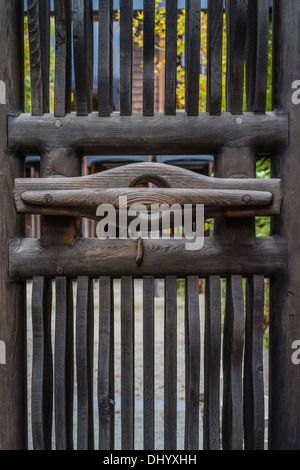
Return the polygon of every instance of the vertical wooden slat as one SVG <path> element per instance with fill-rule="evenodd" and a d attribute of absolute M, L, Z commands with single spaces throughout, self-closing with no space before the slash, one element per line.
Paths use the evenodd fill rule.
<path fill-rule="evenodd" d="M 166 0 L 166 25 L 165 66 L 165 115 L 176 115 L 176 98 L 177 76 L 177 15 L 178 9 L 177 0 Z"/>
<path fill-rule="evenodd" d="M 200 324 L 199 301 L 199 292 L 198 277 L 194 276 L 189 276 L 186 281 L 185 304 L 185 325 L 186 377 L 186 401 L 185 424 L 185 450 L 199 450 L 199 407 L 200 385 Z"/>
<path fill-rule="evenodd" d="M 154 450 L 154 441 L 155 431 L 154 412 L 155 414 L 154 401 L 155 398 L 154 393 L 154 345 L 154 277 L 145 277 L 143 281 L 143 344 L 144 382 L 144 450 Z"/>
<path fill-rule="evenodd" d="M 24 450 L 27 446 L 27 383 L 26 320 L 26 284 L 22 281 L 12 283 L 8 273 L 8 241 L 16 238 L 21 239 L 25 237 L 25 222 L 24 217 L 16 213 L 12 195 L 15 179 L 24 177 L 24 160 L 19 154 L 7 149 L 8 133 L 8 114 L 16 116 L 23 111 L 24 97 L 24 9 L 22 0 L 0 0 L 0 48 L 1 52 L 0 69 L 0 76 L 5 85 L 5 104 L 0 104 L 0 167 L 2 172 L 0 179 L 1 206 L 0 217 L 0 255 L 1 259 L 0 270 L 0 340 L 4 342 L 6 364 L 0 364 L 0 450 Z"/>
<path fill-rule="evenodd" d="M 66 450 L 73 449 L 73 402 L 74 398 L 73 394 L 74 384 L 73 347 L 73 296 L 72 281 L 63 276 L 56 279 L 56 313 L 55 336 L 55 418 L 56 440 L 56 450 Z"/>
<path fill-rule="evenodd" d="M 75 77 L 76 99 L 77 115 L 82 116 L 88 115 L 92 110 L 93 75 L 93 7 L 92 0 L 74 0 L 73 7 L 73 37 L 74 59 Z"/>
<path fill-rule="evenodd" d="M 132 114 L 132 55 L 133 23 L 133 0 L 120 0 L 120 114 L 124 116 L 128 116 Z"/>
<path fill-rule="evenodd" d="M 100 277 L 99 282 L 99 347 L 98 370 L 98 395 L 99 417 L 99 450 L 114 450 L 114 314 L 113 291 L 113 280 L 109 277 Z"/>
<path fill-rule="evenodd" d="M 65 114 L 71 112 L 71 78 L 72 70 L 71 47 L 71 5 L 70 0 L 54 0 L 55 18 L 55 34 L 56 38 L 55 61 L 55 78 L 54 101 L 54 112 L 55 116 L 60 117 L 65 116 Z"/>
<path fill-rule="evenodd" d="M 212 115 L 218 115 L 221 113 L 222 103 L 222 51 L 223 29 L 223 0 L 208 0 L 207 7 L 207 111 Z"/>
<path fill-rule="evenodd" d="M 199 90 L 200 68 L 200 29 L 201 7 L 201 0 L 186 0 L 186 22 L 185 45 L 185 79 L 186 111 L 188 115 L 198 115 L 199 109 Z"/>
<path fill-rule="evenodd" d="M 144 0 L 144 21 L 143 44 L 143 114 L 146 116 L 150 116 L 154 115 L 154 50 L 155 28 L 155 0 Z"/>
<path fill-rule="evenodd" d="M 247 22 L 248 0 L 227 0 L 226 5 L 227 44 L 227 66 L 226 85 L 227 111 L 235 115 L 243 112 L 244 75 Z"/>
<path fill-rule="evenodd" d="M 132 277 L 127 276 L 121 278 L 121 434 L 122 450 L 134 450 L 134 296 L 133 281 Z"/>
<path fill-rule="evenodd" d="M 267 81 L 268 77 L 268 50 L 269 28 L 269 4 L 268 0 L 254 0 L 249 2 L 248 11 L 247 36 L 246 57 L 246 80 L 247 102 L 247 110 L 251 112 L 260 113 L 264 113 L 266 108 Z"/>
<path fill-rule="evenodd" d="M 176 276 L 167 276 L 165 280 L 165 309 L 164 332 L 164 450 L 175 450 L 177 447 L 177 280 Z"/>
<path fill-rule="evenodd" d="M 243 450 L 243 408 L 242 385 L 242 367 L 243 353 L 244 331 L 244 306 L 242 276 L 232 276 L 227 280 L 226 299 L 226 306 L 224 326 L 223 349 L 223 378 L 224 382 L 223 399 L 222 440 L 224 450 Z"/>
<path fill-rule="evenodd" d="M 204 450 L 220 450 L 220 371 L 221 349 L 221 296 L 220 277 L 216 276 L 211 276 L 206 281 L 205 304 L 205 328 L 204 351 L 204 444 Z"/>
<path fill-rule="evenodd" d="M 113 0 L 101 0 L 99 3 L 99 43 L 98 76 L 98 98 L 99 116 L 109 116 L 113 110 L 113 59 L 112 55 L 113 47 Z"/>
<path fill-rule="evenodd" d="M 93 357 L 94 335 L 94 311 L 93 288 L 93 281 L 86 277 L 79 277 L 77 283 L 77 303 L 76 326 L 76 348 L 77 380 L 78 411 L 77 434 L 77 450 L 89 450 L 94 448 L 93 410 Z"/>
<path fill-rule="evenodd" d="M 29 39 L 30 59 L 31 81 L 31 93 L 32 115 L 39 116 L 49 112 L 49 90 L 50 58 L 50 0 L 28 0 L 28 23 Z"/>
<path fill-rule="evenodd" d="M 280 234 L 288 242 L 287 269 L 270 280 L 270 353 L 269 365 L 270 369 L 269 390 L 269 416 L 268 425 L 269 437 L 268 442 L 270 450 L 300 450 L 300 428 L 299 424 L 300 408 L 299 392 L 300 386 L 300 367 L 291 360 L 293 352 L 292 346 L 300 337 L 300 305 L 298 297 L 300 273 L 299 243 L 300 235 L 300 219 L 295 215 L 295 211 L 300 205 L 300 189 L 299 185 L 300 165 L 299 153 L 300 143 L 299 123 L 300 119 L 300 106 L 291 98 L 294 92 L 298 98 L 299 87 L 296 81 L 297 89 L 291 88 L 293 84 L 300 76 L 300 30 L 299 26 L 300 8 L 300 2 L 296 0 L 273 0 L 272 18 L 273 22 L 273 42 L 272 103 L 275 113 L 289 114 L 289 145 L 284 148 L 278 147 L 272 156 L 271 163 L 271 177 L 281 178 L 284 195 L 281 216 L 272 218 L 271 225 L 271 231 L 272 235 Z"/>
<path fill-rule="evenodd" d="M 263 334 L 264 312 L 264 276 L 255 276 L 247 280 L 246 301 L 246 323 L 245 346 L 244 381 L 244 414 L 245 450 L 264 450 L 264 390 L 263 367 Z"/>
<path fill-rule="evenodd" d="M 53 378 L 52 359 L 51 336 L 51 319 L 52 297 L 52 289 L 51 280 L 47 280 L 43 277 L 37 277 L 33 279 L 32 302 L 33 347 L 32 384 L 32 424 L 33 444 L 34 450 L 51 450 L 52 419 L 53 401 Z"/>

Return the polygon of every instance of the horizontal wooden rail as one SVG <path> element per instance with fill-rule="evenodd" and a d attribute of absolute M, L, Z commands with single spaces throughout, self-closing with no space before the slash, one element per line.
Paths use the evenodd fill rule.
<path fill-rule="evenodd" d="M 283 195 L 280 180 L 274 179 L 235 179 L 213 178 L 201 175 L 177 167 L 154 163 L 143 163 L 139 164 L 128 165 L 85 177 L 36 179 L 15 179 L 14 193 L 15 205 L 18 212 L 23 213 L 88 217 L 96 219 L 96 209 L 100 204 L 109 203 L 118 208 L 120 196 L 127 196 L 128 207 L 134 203 L 153 204 L 205 204 L 205 217 L 227 216 L 232 217 L 237 216 L 276 215 L 280 213 Z M 153 182 L 160 188 L 135 188 L 141 182 Z M 116 181 L 120 187 L 116 190 Z"/>
<path fill-rule="evenodd" d="M 175 275 L 183 277 L 190 275 L 196 275 L 203 277 L 214 275 L 226 276 L 237 274 L 247 276 L 263 274 L 267 277 L 273 277 L 286 268 L 286 244 L 278 237 L 257 238 L 253 244 L 242 243 L 231 245 L 222 245 L 213 237 L 205 239 L 204 247 L 197 251 L 186 251 L 186 240 L 143 240 L 143 260 L 140 266 L 136 264 L 137 249 L 138 243 L 134 240 L 119 240 L 79 239 L 74 245 L 56 246 L 46 246 L 36 239 L 13 240 L 10 244 L 9 251 L 9 274 L 14 279 L 28 279 L 42 275 L 49 276 L 62 275 L 70 277 L 85 276 L 96 277 L 109 275 L 116 278 L 127 275 L 139 278 L 146 276 L 162 277 L 168 275 Z"/>
<path fill-rule="evenodd" d="M 57 215 L 90 217 L 97 220 L 97 207 L 108 203 L 117 209 L 121 208 L 120 202 L 127 198 L 126 207 L 135 206 L 144 207 L 151 211 L 151 205 L 170 206 L 175 205 L 174 209 L 182 208 L 186 205 L 205 205 L 205 216 L 209 218 L 219 216 L 239 217 L 264 214 L 273 215 L 280 214 L 281 203 L 279 199 L 276 205 L 272 205 L 273 197 L 272 192 L 261 191 L 231 190 L 169 189 L 132 188 L 128 189 L 92 190 L 91 189 L 73 190 L 34 191 L 22 193 L 21 197 L 23 204 L 18 204 L 22 212 L 32 211 L 31 207 L 35 205 L 35 213 L 51 215 Z"/>
<path fill-rule="evenodd" d="M 158 113 L 153 116 L 144 116 L 137 114 L 130 116 L 122 116 L 118 113 L 114 113 L 109 117 L 100 117 L 95 112 L 85 117 L 76 116 L 74 112 L 58 119 L 49 114 L 42 116 L 32 116 L 28 114 L 21 114 L 17 117 L 9 117 L 8 124 L 8 147 L 13 150 L 19 151 L 25 154 L 39 154 L 43 148 L 76 148 L 86 155 L 183 155 L 215 154 L 221 147 L 253 147 L 260 153 L 270 153 L 275 147 L 288 145 L 288 115 L 277 115 L 272 112 L 261 115 L 256 115 L 249 113 L 237 117 L 228 113 L 223 113 L 219 116 L 211 116 L 206 113 L 195 116 L 188 116 L 183 112 L 178 112 L 176 116 L 167 116 Z"/>

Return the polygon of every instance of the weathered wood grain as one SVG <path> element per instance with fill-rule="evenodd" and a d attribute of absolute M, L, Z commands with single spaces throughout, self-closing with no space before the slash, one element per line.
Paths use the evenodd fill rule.
<path fill-rule="evenodd" d="M 130 116 L 132 113 L 132 57 L 133 31 L 133 0 L 120 0 L 120 115 L 125 116 Z"/>
<path fill-rule="evenodd" d="M 220 450 L 220 372 L 221 350 L 221 297 L 220 276 L 211 276 L 206 279 L 205 304 L 205 327 L 204 350 L 204 441 L 203 446 L 204 450 Z"/>
<path fill-rule="evenodd" d="M 135 205 L 144 205 L 149 211 L 152 205 L 157 204 L 161 205 L 166 204 L 170 206 L 175 203 L 182 208 L 187 204 L 195 205 L 200 204 L 213 208 L 222 208 L 227 209 L 226 214 L 230 215 L 236 211 L 243 213 L 243 209 L 255 211 L 259 214 L 260 207 L 271 206 L 273 199 L 273 194 L 265 191 L 229 190 L 166 189 L 144 188 L 141 190 L 137 188 L 132 189 L 96 190 L 83 189 L 77 190 L 32 191 L 24 192 L 21 197 L 24 206 L 29 205 L 34 205 L 39 207 L 38 211 L 47 211 L 49 208 L 52 214 L 56 209 L 60 215 L 60 208 L 67 208 L 72 214 L 72 208 L 77 210 L 81 207 L 83 212 L 87 211 L 85 215 L 87 215 L 94 210 L 96 217 L 96 210 L 99 205 L 104 204 L 109 204 L 120 210 L 120 197 L 127 197 L 128 206 Z M 281 203 L 278 207 L 269 210 L 271 215 L 280 213 Z"/>
<path fill-rule="evenodd" d="M 109 116 L 113 110 L 113 56 L 112 58 L 113 50 L 113 0 L 103 0 L 99 2 L 99 26 L 98 69 L 98 106 L 99 116 Z M 122 29 L 122 35 L 123 33 L 123 27 Z"/>
<path fill-rule="evenodd" d="M 176 115 L 176 99 L 177 77 L 177 17 L 178 13 L 177 6 L 177 0 L 168 0 L 166 3 L 165 46 L 165 115 Z"/>
<path fill-rule="evenodd" d="M 200 323 L 199 300 L 199 285 L 197 276 L 188 276 L 186 280 L 185 295 L 185 370 L 186 398 L 185 427 L 185 450 L 199 450 L 199 407 L 200 385 Z"/>
<path fill-rule="evenodd" d="M 99 417 L 99 450 L 114 450 L 114 357 L 114 307 L 113 284 L 112 278 L 108 277 L 100 277 L 99 282 L 99 344 L 98 367 L 98 395 Z"/>
<path fill-rule="evenodd" d="M 72 69 L 72 59 L 71 55 L 72 51 L 71 46 L 71 5 L 70 0 L 55 0 L 54 4 L 55 14 L 55 35 L 56 39 L 55 60 L 55 76 L 54 99 L 54 113 L 56 117 L 61 117 L 71 112 L 71 91 Z"/>
<path fill-rule="evenodd" d="M 40 241 L 32 239 L 12 241 L 9 246 L 9 273 L 12 279 L 29 279 L 34 276 L 45 275 L 52 276 L 59 272 L 65 275 L 75 277 L 79 275 L 95 277 L 109 275 L 119 278 L 122 273 L 136 277 L 151 276 L 162 277 L 166 275 L 176 275 L 184 277 L 188 275 L 198 275 L 203 278 L 212 275 L 221 275 L 225 277 L 235 274 L 242 274 L 246 276 L 264 274 L 269 277 L 274 277 L 285 270 L 286 266 L 287 246 L 281 237 L 274 237 L 258 238 L 253 244 L 244 243 L 242 239 L 234 243 L 223 245 L 215 238 L 205 238 L 204 247 L 199 251 L 186 251 L 186 240 L 143 240 L 143 246 L 144 252 L 143 261 L 140 265 L 136 265 L 137 245 L 136 240 L 111 240 L 101 241 L 97 239 L 79 239 L 73 245 L 57 246 L 43 246 Z"/>
<path fill-rule="evenodd" d="M 164 327 L 164 450 L 168 451 L 172 450 L 176 450 L 177 446 L 177 280 L 176 276 L 167 276 L 165 279 L 165 302 L 164 306 L 165 310 Z"/>
<path fill-rule="evenodd" d="M 93 9 L 92 0 L 74 0 L 73 7 L 73 38 L 74 60 L 75 78 L 76 104 L 77 116 L 85 116 L 92 112 L 93 73 Z"/>
<path fill-rule="evenodd" d="M 56 277 L 56 311 L 55 334 L 55 358 L 54 362 L 55 390 L 55 423 L 56 445 L 56 450 L 73 450 L 73 418 L 74 382 L 73 349 L 73 296 L 72 281 L 64 277 Z"/>
<path fill-rule="evenodd" d="M 227 44 L 227 66 L 226 85 L 227 107 L 227 111 L 229 111 L 234 115 L 242 114 L 243 110 L 244 75 L 246 40 L 248 3 L 248 0 L 227 0 L 226 5 Z"/>
<path fill-rule="evenodd" d="M 245 450 L 264 450 L 264 431 L 265 427 L 264 408 L 264 388 L 263 365 L 263 339 L 264 317 L 264 276 L 255 276 L 247 280 L 246 301 L 246 322 L 245 345 L 244 376 L 244 423 L 245 445 Z"/>
<path fill-rule="evenodd" d="M 155 0 L 144 0 L 143 33 L 143 116 L 154 116 L 154 51 L 155 29 Z"/>
<path fill-rule="evenodd" d="M 295 214 L 295 208 L 299 206 L 299 186 L 300 164 L 299 156 L 300 136 L 299 130 L 300 108 L 292 102 L 291 96 L 295 90 L 290 88 L 300 75 L 299 50 L 300 40 L 299 20 L 300 14 L 300 2 L 293 0 L 273 0 L 273 107 L 280 114 L 288 112 L 290 120 L 290 136 L 289 147 L 282 152 L 278 148 L 274 156 L 274 161 L 271 166 L 272 177 L 282 176 L 285 195 L 282 215 L 272 222 L 272 233 L 280 233 L 286 238 L 289 247 L 287 256 L 288 272 L 279 274 L 277 278 L 271 281 L 270 292 L 270 386 L 269 431 L 269 450 L 300 450 L 300 430 L 299 426 L 300 406 L 298 391 L 300 387 L 300 368 L 291 361 L 292 350 L 291 345 L 300 338 L 300 334 L 298 290 L 300 273 L 299 242 L 300 232 L 299 218 Z"/>
<path fill-rule="evenodd" d="M 45 113 L 49 113 L 49 85 L 50 63 L 50 0 L 28 0 L 28 27 L 29 39 L 30 61 L 31 83 L 31 103 L 33 116 L 41 116 Z"/>
<path fill-rule="evenodd" d="M 186 20 L 185 31 L 185 100 L 186 102 L 185 107 L 187 115 L 192 116 L 197 116 L 199 112 L 199 90 L 200 68 L 200 40 L 201 18 L 201 0 L 186 0 L 185 15 Z"/>
<path fill-rule="evenodd" d="M 93 357 L 94 353 L 93 349 L 94 341 L 94 310 L 93 287 L 93 281 L 86 277 L 79 277 L 77 281 L 76 329 L 76 349 L 77 381 L 78 410 L 77 429 L 77 450 L 93 450 L 94 446 L 93 407 Z"/>
<path fill-rule="evenodd" d="M 33 352 L 32 365 L 32 403 L 31 408 L 32 426 L 33 446 L 35 450 L 51 450 L 52 440 L 52 421 L 53 399 L 53 381 L 52 358 L 51 333 L 52 286 L 52 281 L 43 277 L 33 278 L 32 303 Z"/>
<path fill-rule="evenodd" d="M 24 78 L 23 45 L 24 31 L 23 2 L 19 0 L 0 0 L 0 46 L 1 50 L 0 71 L 0 76 L 5 85 L 5 104 L 0 104 L 0 206 L 0 254 L 1 258 L 0 271 L 0 339 L 5 344 L 5 364 L 0 364 L 0 450 L 23 450 L 27 448 L 27 393 L 26 308 L 25 298 L 26 292 L 24 283 L 10 283 L 8 276 L 8 255 L 7 246 L 10 238 L 25 236 L 25 228 L 24 217 L 16 214 L 11 196 L 14 179 L 24 174 L 24 165 L 20 159 L 20 155 L 13 152 L 7 151 L 7 114 L 16 115 L 23 110 L 24 99 L 23 76 Z"/>
<path fill-rule="evenodd" d="M 155 394 L 154 381 L 155 373 L 154 369 L 155 365 L 155 346 L 154 339 L 155 329 L 154 306 L 154 277 L 144 277 L 143 282 L 143 359 L 144 413 L 144 450 L 153 450 L 155 445 Z"/>
<path fill-rule="evenodd" d="M 247 110 L 256 113 L 264 113 L 266 108 L 267 83 L 268 77 L 268 54 L 269 32 L 269 4 L 268 0 L 255 0 L 249 2 L 248 9 L 247 32 L 246 55 L 246 81 L 247 103 Z"/>
<path fill-rule="evenodd" d="M 134 393 L 134 334 L 134 296 L 133 279 L 129 276 L 125 276 L 121 278 L 121 440 L 122 450 L 134 450 L 134 418 L 135 414 Z"/>
<path fill-rule="evenodd" d="M 223 0 L 208 0 L 207 7 L 207 91 L 206 95 L 207 99 L 207 111 L 212 115 L 218 115 L 221 113 L 222 103 L 222 53 L 223 31 Z"/>
<path fill-rule="evenodd" d="M 136 114 L 130 117 L 121 116 L 117 113 L 113 113 L 109 118 L 102 117 L 100 121 L 97 114 L 91 114 L 87 117 L 77 117 L 72 113 L 61 119 L 61 126 L 56 128 L 54 116 L 33 117 L 23 113 L 18 117 L 9 117 L 8 124 L 8 145 L 11 150 L 17 150 L 27 154 L 34 154 L 44 148 L 76 148 L 85 155 L 182 155 L 214 154 L 224 146 L 229 147 L 254 147 L 258 153 L 269 153 L 277 147 L 288 145 L 288 119 L 286 115 L 277 115 L 271 112 L 264 115 L 253 115 L 253 113 L 244 113 L 241 124 L 237 123 L 236 118 L 229 113 L 223 113 L 219 116 L 210 116 L 204 112 L 196 116 L 188 116 L 182 111 L 177 113 L 176 118 L 157 113 L 153 117 Z"/>
<path fill-rule="evenodd" d="M 224 216 L 229 217 L 247 217 L 257 215 L 276 215 L 280 213 L 283 198 L 280 180 L 254 179 L 241 179 L 235 178 L 229 179 L 205 177 L 183 169 L 157 164 L 137 164 L 111 170 L 86 177 L 62 179 L 57 177 L 46 180 L 30 179 L 15 180 L 14 197 L 17 211 L 27 213 L 40 213 L 81 216 L 97 219 L 96 208 L 102 202 L 110 202 L 117 208 L 119 204 L 119 196 L 127 196 L 128 203 L 141 202 L 145 204 L 167 202 L 171 205 L 176 202 L 181 205 L 188 202 L 205 204 L 205 217 L 212 217 Z M 150 181 L 163 188 L 155 189 L 135 189 L 131 187 L 145 181 Z M 222 156 L 225 164 L 230 162 L 227 149 L 227 154 Z M 115 189 L 117 179 L 119 187 L 129 187 L 132 189 Z M 218 170 L 220 158 L 219 155 L 215 166 Z M 240 155 L 241 163 L 245 159 Z"/>
<path fill-rule="evenodd" d="M 244 308 L 242 276 L 232 276 L 227 280 L 226 297 L 226 308 L 224 326 L 223 353 L 223 382 L 222 435 L 223 450 L 243 450 L 243 405 L 242 382 L 242 370 L 244 335 Z"/>

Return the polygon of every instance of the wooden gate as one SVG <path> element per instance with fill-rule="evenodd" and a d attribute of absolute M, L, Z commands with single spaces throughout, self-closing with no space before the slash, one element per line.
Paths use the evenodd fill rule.
<path fill-rule="evenodd" d="M 299 107 L 292 97 L 300 79 L 300 4 L 298 0 L 273 0 L 273 112 L 265 112 L 268 65 L 269 7 L 267 0 L 226 0 L 227 43 L 226 112 L 222 112 L 222 62 L 223 0 L 208 0 L 207 47 L 207 113 L 198 113 L 200 58 L 200 0 L 186 0 L 185 60 L 186 109 L 176 113 L 177 1 L 166 1 L 165 114 L 154 113 L 154 0 L 144 0 L 143 115 L 132 114 L 132 0 L 120 0 L 120 114 L 112 111 L 112 43 L 113 1 L 99 1 L 99 113 L 92 113 L 93 59 L 93 1 L 87 0 L 54 0 L 56 39 L 54 116 L 49 110 L 50 0 L 27 0 L 30 47 L 32 115 L 24 114 L 23 51 L 24 4 L 22 0 L 0 0 L 0 97 L 1 265 L 0 326 L 1 354 L 0 375 L 0 449 L 23 449 L 27 447 L 26 333 L 25 280 L 33 280 L 32 306 L 33 334 L 32 395 L 32 428 L 34 449 L 51 449 L 52 411 L 55 415 L 55 448 L 73 449 L 73 335 L 75 329 L 78 396 L 77 449 L 112 449 L 114 445 L 114 340 L 113 279 L 121 277 L 121 395 L 122 449 L 134 448 L 134 278 L 143 278 L 144 314 L 144 449 L 154 450 L 154 278 L 165 279 L 164 404 L 164 449 L 176 449 L 177 376 L 176 351 L 177 308 L 176 304 L 177 278 L 185 278 L 185 387 L 186 391 L 185 448 L 190 451 L 199 448 L 200 336 L 198 278 L 206 278 L 204 389 L 204 449 L 264 449 L 263 321 L 264 309 L 264 279 L 270 279 L 270 360 L 269 449 L 300 449 L 300 367 L 292 363 L 293 344 L 300 339 L 299 302 L 300 257 L 299 252 L 300 223 L 296 211 L 299 198 L 300 161 L 296 154 L 300 145 Z M 119 196 L 126 196 L 131 203 L 205 204 L 205 216 L 215 219 L 214 237 L 207 237 L 200 251 L 187 251 L 183 240 L 117 240 L 82 239 L 81 217 L 96 218 L 96 208 L 102 203 L 111 203 L 119 210 Z M 136 164 L 85 177 L 80 176 L 83 155 L 194 155 L 207 153 L 215 156 L 215 178 L 205 177 L 188 171 L 157 164 Z M 99 444 L 94 442 L 93 403 L 93 279 L 99 279 L 100 311 L 98 379 Z M 41 215 L 41 239 L 26 239 L 24 229 L 25 213 Z M 24 156 L 41 155 L 41 179 L 24 179 Z M 271 155 L 271 180 L 255 179 L 256 156 Z M 260 238 L 255 235 L 255 217 L 263 215 L 272 217 L 271 237 Z M 53 282 L 55 282 L 56 301 L 54 365 L 52 364 L 51 311 Z M 224 330 L 221 334 L 221 278 L 227 278 Z M 76 112 L 71 113 L 71 79 L 73 56 L 76 82 Z M 73 324 L 73 280 L 77 280 L 76 325 Z M 224 383 L 222 401 L 220 394 L 221 336 Z M 246 64 L 247 112 L 243 112 L 244 70 Z M 137 188 L 143 182 L 155 183 L 155 188 Z M 243 277 L 247 284 L 244 309 Z"/>

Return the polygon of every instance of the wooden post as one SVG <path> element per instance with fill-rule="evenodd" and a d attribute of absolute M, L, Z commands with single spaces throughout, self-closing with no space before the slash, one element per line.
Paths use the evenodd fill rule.
<path fill-rule="evenodd" d="M 27 448 L 27 407 L 26 384 L 26 327 L 25 286 L 23 282 L 16 283 L 10 282 L 8 278 L 8 239 L 23 237 L 25 232 L 25 222 L 23 216 L 18 216 L 15 210 L 13 200 L 13 187 L 14 179 L 24 175 L 24 165 L 21 156 L 7 150 L 7 114 L 17 116 L 23 107 L 23 10 L 23 0 L 0 0 L 0 48 L 1 52 L 0 71 L 0 80 L 4 83 L 1 95 L 0 106 L 0 257 L 0 340 L 4 342 L 6 355 L 4 363 L 0 365 L 0 450 L 19 450 Z"/>
<path fill-rule="evenodd" d="M 299 27 L 300 9 L 300 2 L 296 0 L 274 0 L 273 5 L 273 106 L 278 114 L 289 113 L 290 126 L 289 147 L 285 148 L 278 148 L 272 160 L 272 176 L 281 178 L 283 183 L 284 199 L 281 216 L 277 217 L 272 224 L 272 232 L 283 236 L 288 243 L 287 272 L 278 275 L 277 279 L 271 281 L 270 311 L 270 390 L 269 445 L 271 449 L 300 450 L 300 401 L 299 397 L 300 381 L 300 366 L 292 363 L 293 342 L 300 339 L 300 307 L 299 296 L 300 262 L 299 240 L 300 236 L 300 221 L 298 211 L 300 200 L 299 182 L 300 174 L 300 160 L 299 156 L 300 136 L 299 130 L 300 116 L 300 105 L 293 103 L 292 96 L 295 91 L 292 87 L 294 82 L 300 79 L 300 31 Z"/>

